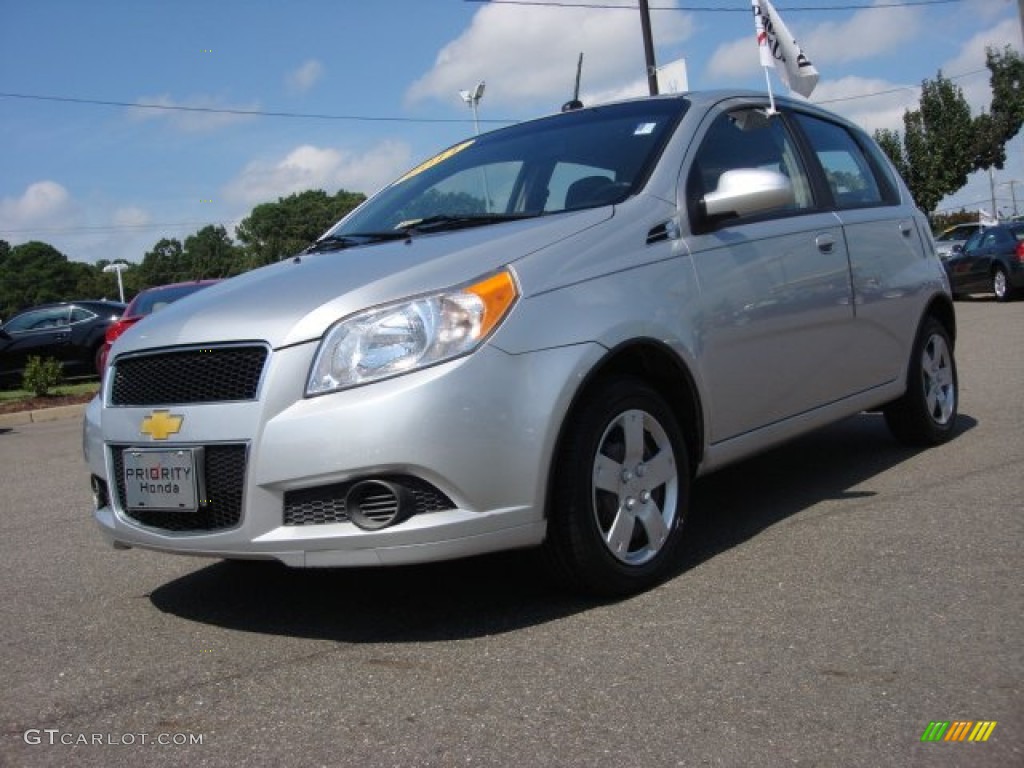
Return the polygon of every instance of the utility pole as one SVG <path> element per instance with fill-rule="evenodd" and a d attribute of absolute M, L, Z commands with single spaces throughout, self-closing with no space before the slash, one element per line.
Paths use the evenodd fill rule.
<path fill-rule="evenodd" d="M 991 203 L 992 209 L 991 214 L 994 219 L 998 220 L 999 217 L 996 202 L 994 172 L 990 166 L 989 170 L 989 174 L 991 198 Z"/>
<path fill-rule="evenodd" d="M 647 76 L 650 95 L 658 95 L 657 73 L 654 52 L 648 0 L 639 0 L 639 6 L 641 14 L 641 19 Z M 1018 0 L 1023 4 L 1024 0 Z"/>

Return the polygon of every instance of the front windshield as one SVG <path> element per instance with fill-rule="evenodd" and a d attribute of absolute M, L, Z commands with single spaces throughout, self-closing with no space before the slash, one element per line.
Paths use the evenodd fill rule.
<path fill-rule="evenodd" d="M 618 203 L 641 188 L 688 103 L 682 98 L 641 100 L 565 113 L 491 132 L 459 143 L 414 168 L 339 223 L 326 237 L 341 238 L 406 230 L 417 225 L 471 221 L 485 223 Z"/>

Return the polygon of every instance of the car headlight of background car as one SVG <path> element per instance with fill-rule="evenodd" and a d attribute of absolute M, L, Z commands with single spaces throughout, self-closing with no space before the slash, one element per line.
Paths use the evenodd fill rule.
<path fill-rule="evenodd" d="M 367 310 L 340 320 L 327 331 L 314 358 L 306 388 L 306 396 L 319 395 L 375 381 L 440 363 L 472 352 L 491 334 L 515 303 L 519 293 L 509 271 L 502 271 L 466 286 Z"/>

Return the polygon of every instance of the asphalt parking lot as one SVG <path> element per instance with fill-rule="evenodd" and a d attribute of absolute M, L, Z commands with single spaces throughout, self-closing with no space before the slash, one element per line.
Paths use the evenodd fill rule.
<path fill-rule="evenodd" d="M 948 445 L 920 453 L 895 444 L 877 415 L 860 416 L 698 482 L 686 551 L 674 578 L 646 594 L 621 602 L 597 603 L 552 589 L 527 552 L 426 567 L 380 570 L 299 572 L 264 564 L 233 564 L 106 548 L 94 528 L 77 418 L 0 429 L 0 581 L 3 651 L 0 661 L 0 766 L 256 765 L 411 766 L 1024 766 L 1022 502 L 1024 449 L 1024 301 L 1002 306 L 982 297 L 958 303 L 961 412 L 958 434 Z M 986 743 L 920 741 L 932 721 L 996 721 Z"/>

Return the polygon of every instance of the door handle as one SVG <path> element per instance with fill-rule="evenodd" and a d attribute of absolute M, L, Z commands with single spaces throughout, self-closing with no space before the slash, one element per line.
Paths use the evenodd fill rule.
<path fill-rule="evenodd" d="M 835 240 L 833 236 L 826 234 L 820 234 L 815 239 L 815 243 L 819 251 L 823 253 L 831 253 L 835 245 Z"/>
<path fill-rule="evenodd" d="M 900 222 L 899 229 L 902 235 L 906 237 L 910 236 L 912 232 L 912 227 L 910 223 L 906 222 Z"/>

